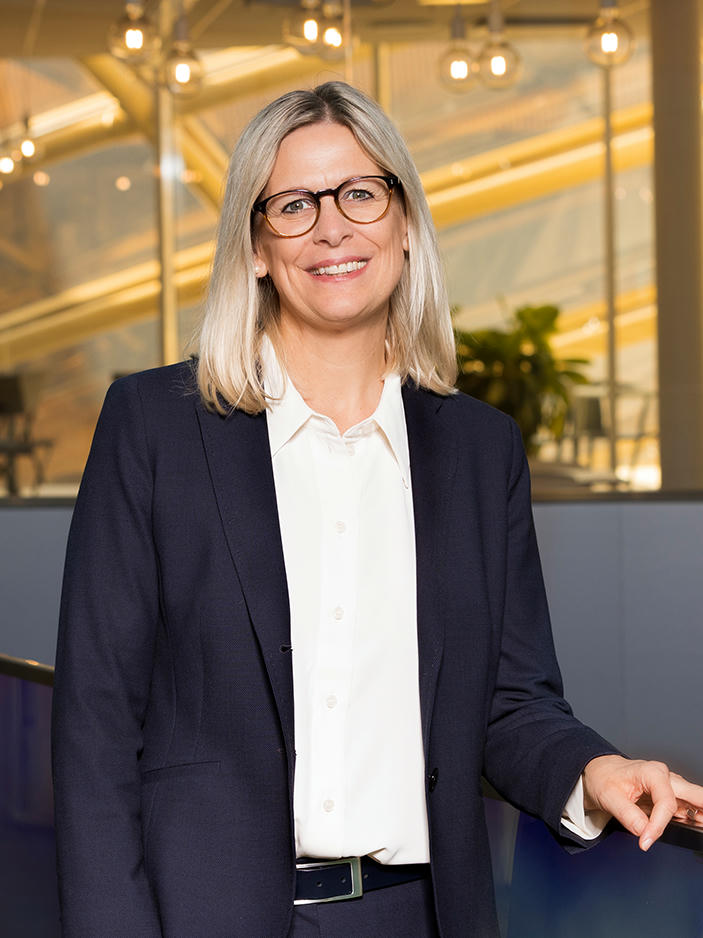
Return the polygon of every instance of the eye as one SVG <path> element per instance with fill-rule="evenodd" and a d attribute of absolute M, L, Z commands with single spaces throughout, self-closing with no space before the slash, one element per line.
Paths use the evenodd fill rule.
<path fill-rule="evenodd" d="M 373 200 L 378 197 L 378 192 L 373 191 L 374 187 L 356 184 L 353 188 L 347 189 L 343 191 L 342 196 L 343 201 L 348 202 L 360 202 Z"/>
<path fill-rule="evenodd" d="M 292 216 L 298 215 L 308 211 L 315 211 L 315 204 L 312 198 L 300 196 L 294 199 L 277 201 L 272 207 L 276 214 Z"/>

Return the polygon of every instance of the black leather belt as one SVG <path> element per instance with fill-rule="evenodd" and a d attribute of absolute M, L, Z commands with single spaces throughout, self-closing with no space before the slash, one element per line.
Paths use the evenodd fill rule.
<path fill-rule="evenodd" d="M 381 865 L 368 856 L 344 858 L 337 860 L 318 860 L 307 858 L 300 858 L 296 863 L 296 881 L 295 904 L 303 904 L 338 901 L 361 897 L 363 892 L 426 878 L 430 876 L 430 864 Z"/>

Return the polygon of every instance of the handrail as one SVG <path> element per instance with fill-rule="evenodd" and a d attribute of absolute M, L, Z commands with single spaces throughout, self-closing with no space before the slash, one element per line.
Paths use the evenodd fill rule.
<path fill-rule="evenodd" d="M 0 673 L 48 686 L 53 686 L 54 678 L 54 667 L 34 660 L 15 657 L 0 653 Z M 661 838 L 662 842 L 703 853 L 703 822 L 689 822 L 674 820 L 668 824 Z M 482 777 L 482 794 L 486 797 L 501 801 L 506 800 Z M 610 822 L 615 824 L 616 829 L 625 830 L 616 822 Z"/>
<path fill-rule="evenodd" d="M 48 686 L 53 686 L 54 678 L 54 667 L 31 659 L 19 658 L 0 653 L 0 673 Z"/>

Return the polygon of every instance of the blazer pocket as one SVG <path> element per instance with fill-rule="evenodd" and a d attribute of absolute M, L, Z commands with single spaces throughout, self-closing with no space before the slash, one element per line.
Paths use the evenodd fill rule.
<path fill-rule="evenodd" d="M 207 762 L 186 763 L 161 767 L 145 771 L 141 776 L 141 780 L 144 785 L 171 778 L 190 777 L 218 772 L 221 765 L 221 761 L 205 761 Z"/>

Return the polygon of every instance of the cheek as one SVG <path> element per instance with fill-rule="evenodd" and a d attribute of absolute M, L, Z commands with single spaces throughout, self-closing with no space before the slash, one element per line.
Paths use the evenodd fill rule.
<path fill-rule="evenodd" d="M 285 243 L 273 242 L 264 236 L 258 240 L 255 250 L 255 254 L 265 266 L 268 273 L 271 277 L 275 279 L 278 273 L 286 264 L 286 247 Z"/>

